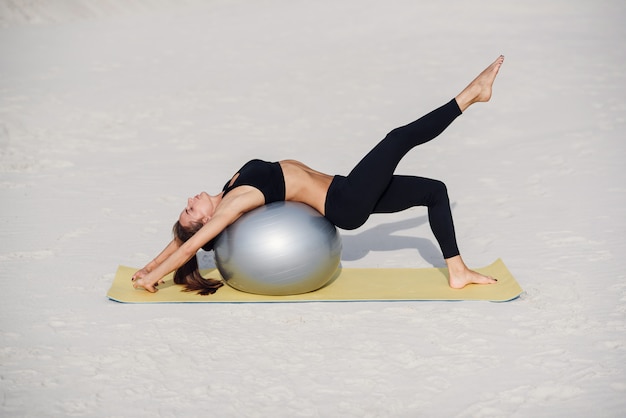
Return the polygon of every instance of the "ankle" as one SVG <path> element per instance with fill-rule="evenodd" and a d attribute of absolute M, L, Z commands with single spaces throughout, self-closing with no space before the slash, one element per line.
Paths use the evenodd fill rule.
<path fill-rule="evenodd" d="M 458 255 L 453 257 L 445 259 L 446 264 L 448 269 L 450 273 L 461 273 L 467 271 L 468 269 L 460 255 Z"/>
<path fill-rule="evenodd" d="M 464 113 L 473 103 L 473 102 L 466 93 L 466 91 L 465 90 L 455 97 L 455 100 L 458 106 L 462 113 Z"/>

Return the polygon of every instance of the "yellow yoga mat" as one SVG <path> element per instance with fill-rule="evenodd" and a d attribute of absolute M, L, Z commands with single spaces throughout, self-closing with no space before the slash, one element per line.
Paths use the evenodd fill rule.
<path fill-rule="evenodd" d="M 182 291 L 183 287 L 173 283 L 173 278 L 171 274 L 165 277 L 165 283 L 159 285 L 159 292 L 153 293 L 132 287 L 131 276 L 138 269 L 122 266 L 118 268 L 114 281 L 107 295 L 111 300 L 127 303 L 236 303 L 338 301 L 444 301 L 481 300 L 497 302 L 509 301 L 516 298 L 522 293 L 522 289 L 505 265 L 499 258 L 491 265 L 475 270 L 498 279 L 498 283 L 491 285 L 469 285 L 462 289 L 451 289 L 447 282 L 447 269 L 441 268 L 342 268 L 331 282 L 322 288 L 305 294 L 285 296 L 270 296 L 250 294 L 236 290 L 226 285 L 221 288 L 213 295 L 204 296 Z M 203 277 L 222 278 L 216 269 L 202 271 Z"/>

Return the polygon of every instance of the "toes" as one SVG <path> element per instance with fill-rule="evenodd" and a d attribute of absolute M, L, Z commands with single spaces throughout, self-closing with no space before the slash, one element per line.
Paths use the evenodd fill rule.
<path fill-rule="evenodd" d="M 497 279 L 494 278 L 490 276 L 485 276 L 478 274 L 478 276 L 472 282 L 472 283 L 479 284 L 493 284 L 497 282 Z"/>

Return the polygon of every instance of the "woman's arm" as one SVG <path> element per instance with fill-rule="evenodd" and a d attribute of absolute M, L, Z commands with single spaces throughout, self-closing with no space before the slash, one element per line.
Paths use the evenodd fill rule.
<path fill-rule="evenodd" d="M 151 271 L 144 276 L 133 279 L 133 285 L 136 289 L 142 287 L 151 292 L 156 292 L 156 285 L 161 282 L 163 277 L 179 268 L 195 255 L 202 246 L 214 238 L 243 214 L 251 210 L 264 204 L 263 195 L 255 189 L 254 192 L 246 192 L 242 190 L 242 193 L 233 193 L 223 200 L 212 218 L 197 232 L 187 241 L 181 245 Z"/>
<path fill-rule="evenodd" d="M 132 277 L 133 280 L 144 277 L 146 275 L 157 267 L 180 247 L 180 242 L 174 238 L 156 257 L 140 270 L 134 273 Z"/>
<path fill-rule="evenodd" d="M 151 271 L 141 277 L 133 278 L 133 285 L 136 289 L 142 287 L 150 292 L 156 292 L 158 283 L 162 283 L 163 277 L 179 268 L 195 255 L 200 248 L 207 242 L 214 238 L 225 228 L 230 224 L 227 217 L 223 216 L 215 216 L 210 220 L 186 242 L 181 245 L 164 260 L 160 263 Z"/>

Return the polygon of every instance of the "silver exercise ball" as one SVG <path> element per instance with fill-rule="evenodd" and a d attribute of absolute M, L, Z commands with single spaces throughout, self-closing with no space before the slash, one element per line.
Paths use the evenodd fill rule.
<path fill-rule="evenodd" d="M 295 202 L 273 202 L 245 214 L 223 231 L 217 239 L 214 248 L 216 266 L 227 284 L 238 290 L 250 293 L 268 295 L 288 295 L 306 293 L 320 288 L 332 278 L 339 265 L 342 245 L 340 236 L 335 226 L 314 209 L 307 205 Z"/>

